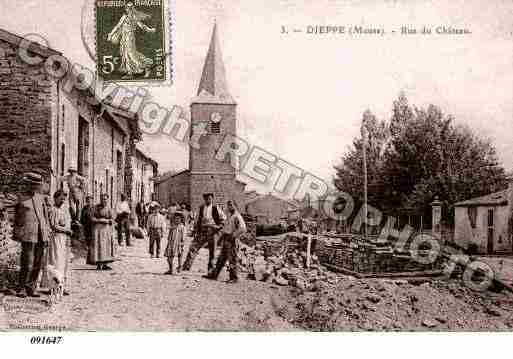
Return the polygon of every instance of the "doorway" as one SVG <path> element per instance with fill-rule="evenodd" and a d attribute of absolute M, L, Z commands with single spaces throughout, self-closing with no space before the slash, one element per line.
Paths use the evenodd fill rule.
<path fill-rule="evenodd" d="M 488 209 L 487 214 L 487 253 L 492 254 L 494 251 L 493 245 L 494 239 L 494 209 Z"/>

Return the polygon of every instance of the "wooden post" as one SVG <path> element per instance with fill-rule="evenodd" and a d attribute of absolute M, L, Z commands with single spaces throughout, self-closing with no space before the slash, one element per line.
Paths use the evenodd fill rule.
<path fill-rule="evenodd" d="M 307 243 L 306 260 L 306 268 L 310 268 L 311 258 L 311 239 L 312 235 L 310 234 L 308 234 L 307 237 Z"/>

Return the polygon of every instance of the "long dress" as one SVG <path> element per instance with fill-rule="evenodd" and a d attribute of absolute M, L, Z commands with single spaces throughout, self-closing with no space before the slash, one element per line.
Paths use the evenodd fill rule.
<path fill-rule="evenodd" d="M 55 230 L 57 226 L 67 230 L 71 230 L 71 219 L 70 214 L 66 206 L 62 205 L 59 207 L 53 207 L 50 213 L 50 223 L 53 229 L 54 229 L 53 234 L 49 242 L 46 263 L 46 267 L 41 286 L 47 288 L 51 286 L 51 280 L 57 280 L 64 288 L 67 280 L 68 268 L 70 257 L 70 237 L 68 234 Z"/>
<path fill-rule="evenodd" d="M 119 48 L 121 59 L 121 65 L 119 71 L 131 75 L 140 74 L 153 65 L 153 60 L 145 56 L 137 50 L 136 43 L 136 32 L 138 27 L 145 31 L 151 31 L 148 27 L 142 23 L 142 20 L 150 17 L 150 16 L 136 10 L 132 10 L 127 14 L 123 15 L 118 24 L 113 31 L 111 41 L 116 44 L 119 40 Z"/>
<path fill-rule="evenodd" d="M 181 257 L 183 255 L 184 241 L 185 235 L 186 230 L 184 224 L 179 224 L 176 226 L 172 226 L 169 231 L 168 239 L 168 243 L 164 255 L 167 257 L 172 257 L 177 256 Z"/>
<path fill-rule="evenodd" d="M 113 230 L 111 224 L 95 223 L 95 219 L 112 219 L 112 214 L 111 210 L 108 206 L 102 207 L 100 204 L 95 206 L 92 212 L 93 226 L 93 237 L 90 243 L 87 263 L 92 264 L 104 264 L 112 262 L 115 260 L 114 256 L 115 250 Z"/>

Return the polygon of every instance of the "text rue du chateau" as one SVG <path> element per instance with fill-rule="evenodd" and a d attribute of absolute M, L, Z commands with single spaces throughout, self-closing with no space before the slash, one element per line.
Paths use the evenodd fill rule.
<path fill-rule="evenodd" d="M 468 28 L 445 25 L 427 26 L 419 26 L 403 25 L 390 29 L 385 29 L 384 27 L 374 26 L 370 26 L 352 25 L 348 26 L 342 25 L 308 25 L 305 27 L 291 27 L 283 25 L 281 31 L 282 34 L 297 33 L 304 33 L 308 35 L 372 35 L 383 36 L 388 34 L 393 35 L 462 35 L 471 34 L 471 32 Z"/>

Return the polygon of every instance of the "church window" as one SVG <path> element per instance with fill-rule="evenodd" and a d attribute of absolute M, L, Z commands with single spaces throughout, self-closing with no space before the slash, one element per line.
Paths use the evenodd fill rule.
<path fill-rule="evenodd" d="M 211 122 L 211 133 L 220 133 L 220 122 Z"/>

